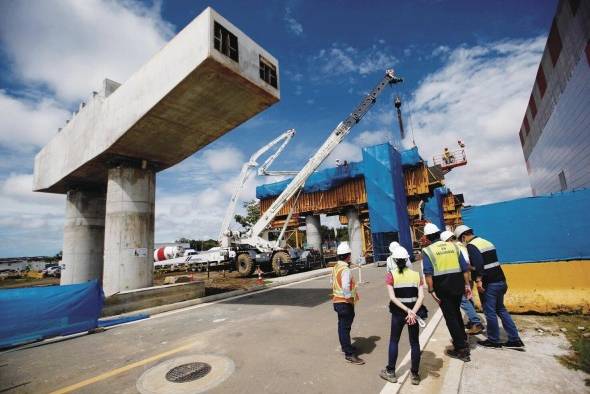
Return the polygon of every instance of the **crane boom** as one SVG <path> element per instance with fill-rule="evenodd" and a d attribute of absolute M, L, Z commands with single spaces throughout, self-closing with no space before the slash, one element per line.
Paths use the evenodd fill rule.
<path fill-rule="evenodd" d="M 324 143 L 299 172 L 248 232 L 246 238 L 240 240 L 241 243 L 245 243 L 262 248 L 267 248 L 272 247 L 268 242 L 259 237 L 262 232 L 263 232 L 283 206 L 302 188 L 309 177 L 320 165 L 351 130 L 353 126 L 357 124 L 375 103 L 377 98 L 382 92 L 386 86 L 397 83 L 402 82 L 402 79 L 396 76 L 393 69 L 388 69 L 383 78 L 361 102 L 346 119 L 339 123 Z"/>
<path fill-rule="evenodd" d="M 258 165 L 257 161 L 260 156 L 277 144 L 282 141 L 282 143 L 275 153 L 264 162 L 263 167 L 265 171 L 264 175 L 274 175 L 267 172 L 266 170 L 276 158 L 285 148 L 295 133 L 295 129 L 290 129 L 283 133 L 273 140 L 255 152 L 243 166 L 239 176 L 239 182 L 233 193 L 225 214 L 218 240 L 222 247 L 228 247 L 230 242 L 229 239 L 230 234 L 229 227 L 234 215 L 238 199 L 242 191 L 254 168 Z"/>

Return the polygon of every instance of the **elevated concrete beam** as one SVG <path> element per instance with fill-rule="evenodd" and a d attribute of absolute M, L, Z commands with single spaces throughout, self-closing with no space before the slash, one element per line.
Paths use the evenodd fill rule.
<path fill-rule="evenodd" d="M 170 167 L 257 114 L 279 100 L 279 67 L 276 59 L 214 10 L 207 8 L 179 33 L 148 62 L 119 87 L 111 84 L 110 94 L 99 94 L 92 98 L 36 156 L 33 190 L 58 193 L 64 193 L 73 187 L 104 187 L 110 163 L 123 157 L 151 161 L 157 171 Z M 215 47 L 215 22 L 237 38 L 238 62 L 232 59 Z M 260 77 L 261 60 L 276 68 L 277 87 L 272 86 Z"/>

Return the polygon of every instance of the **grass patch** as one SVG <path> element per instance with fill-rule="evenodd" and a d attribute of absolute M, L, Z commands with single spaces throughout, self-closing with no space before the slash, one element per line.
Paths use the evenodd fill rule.
<path fill-rule="evenodd" d="M 583 371 L 590 374 L 590 337 L 584 334 L 590 333 L 590 316 L 578 315 L 563 315 L 557 317 L 559 326 L 566 329 L 565 335 L 570 343 L 572 349 L 572 353 L 558 357 L 561 363 L 570 368 Z M 585 379 L 586 386 L 590 386 L 590 379 Z M 585 327 L 585 330 L 579 330 L 578 327 Z"/>

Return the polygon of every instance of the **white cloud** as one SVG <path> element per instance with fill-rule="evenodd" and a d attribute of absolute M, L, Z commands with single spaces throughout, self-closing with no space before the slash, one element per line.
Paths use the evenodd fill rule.
<path fill-rule="evenodd" d="M 303 28 L 302 24 L 295 19 L 292 15 L 291 7 L 287 7 L 285 10 L 284 20 L 286 24 L 286 26 L 289 32 L 297 36 L 301 36 L 303 33 Z"/>
<path fill-rule="evenodd" d="M 338 145 L 327 158 L 323 164 L 324 167 L 333 167 L 336 160 L 352 162 L 362 161 L 362 148 L 391 141 L 393 137 L 390 131 L 386 130 L 377 130 L 375 131 L 364 131 L 360 133 L 349 142 L 345 140 Z"/>
<path fill-rule="evenodd" d="M 203 158 L 211 170 L 212 171 L 217 173 L 236 170 L 241 168 L 245 161 L 243 153 L 237 148 L 229 146 L 230 147 L 214 148 L 208 149 L 203 152 Z"/>
<path fill-rule="evenodd" d="M 477 204 L 498 201 L 530 195 L 530 187 L 518 135 L 546 38 L 538 37 L 526 40 L 508 40 L 470 47 L 464 46 L 448 51 L 444 65 L 421 81 L 409 105 L 412 116 L 416 141 L 423 157 L 427 159 L 442 152 L 444 147 L 456 148 L 456 142 L 459 138 L 465 142 L 468 165 L 455 169 L 446 176 L 448 186 L 458 193 L 465 193 L 466 203 Z"/>
<path fill-rule="evenodd" d="M 24 82 L 46 87 L 60 99 L 70 102 L 85 97 L 98 88 L 105 76 L 122 83 L 164 45 L 173 33 L 172 27 L 160 17 L 159 2 L 149 9 L 135 1 L 84 0 L 48 0 L 33 3 L 20 1 L 3 3 L 0 7 L 0 38 L 4 49 L 13 63 L 12 72 Z"/>
<path fill-rule="evenodd" d="M 26 99 L 19 99 L 12 97 L 2 90 L 0 90 L 0 145 L 7 147 L 14 150 L 27 151 L 40 147 L 47 143 L 57 132 L 58 128 L 63 126 L 71 114 L 57 103 L 56 101 L 49 98 L 44 98 L 37 102 Z"/>
<path fill-rule="evenodd" d="M 397 59 L 380 45 L 373 45 L 368 48 L 360 49 L 344 44 L 335 43 L 329 48 L 320 50 L 317 55 L 313 56 L 310 60 L 310 65 L 312 73 L 317 80 L 347 74 L 357 74 L 363 76 L 378 71 L 383 71 L 393 66 L 397 63 Z"/>

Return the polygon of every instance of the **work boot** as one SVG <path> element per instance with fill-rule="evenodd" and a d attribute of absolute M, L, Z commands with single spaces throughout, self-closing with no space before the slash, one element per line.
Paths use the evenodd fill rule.
<path fill-rule="evenodd" d="M 469 350 L 467 349 L 458 349 L 460 350 L 454 349 L 446 349 L 445 352 L 446 355 L 452 358 L 455 358 L 465 362 L 471 362 Z"/>
<path fill-rule="evenodd" d="M 418 373 L 412 372 L 411 373 L 411 384 L 414 385 L 419 385 L 421 379 Z"/>
<path fill-rule="evenodd" d="M 478 345 L 484 347 L 494 349 L 502 349 L 502 344 L 500 343 L 493 342 L 488 339 L 482 341 L 478 341 Z"/>
<path fill-rule="evenodd" d="M 365 364 L 365 361 L 362 359 L 355 355 L 350 355 L 352 356 L 345 356 L 345 359 L 349 362 L 357 365 L 361 365 Z"/>
<path fill-rule="evenodd" d="M 524 347 L 525 347 L 524 343 L 519 339 L 515 341 L 508 341 L 502 344 L 501 346 L 511 349 L 519 350 L 524 351 Z"/>
<path fill-rule="evenodd" d="M 475 335 L 479 334 L 483 332 L 484 328 L 482 324 L 474 324 L 467 330 L 467 334 L 470 335 Z"/>
<path fill-rule="evenodd" d="M 382 370 L 381 369 L 379 376 L 383 379 L 388 381 L 392 383 L 396 383 L 397 382 L 397 378 L 394 371 L 390 371 L 386 368 Z"/>

